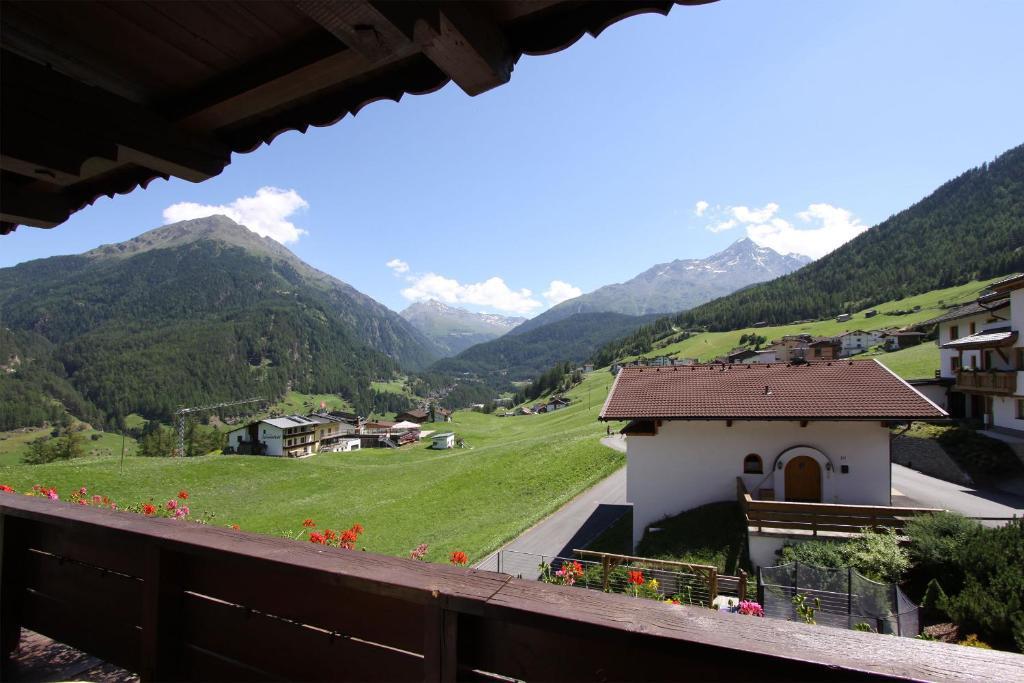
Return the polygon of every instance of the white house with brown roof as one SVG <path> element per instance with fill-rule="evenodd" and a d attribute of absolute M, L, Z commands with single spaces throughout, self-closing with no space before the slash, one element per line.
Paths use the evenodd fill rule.
<path fill-rule="evenodd" d="M 945 418 L 945 412 L 874 360 L 792 364 L 710 365 L 670 368 L 623 367 L 600 414 L 601 420 L 630 421 L 623 431 L 627 436 L 627 501 L 633 505 L 633 544 L 639 543 L 647 527 L 665 518 L 712 502 L 736 500 L 737 476 L 755 499 L 888 506 L 891 501 L 890 425 L 895 422 Z"/>
<path fill-rule="evenodd" d="M 942 316 L 922 324 L 937 323 L 940 352 L 940 375 L 953 383 L 948 398 L 951 413 L 956 416 L 980 419 L 990 428 L 1024 437 L 1024 337 L 1021 332 L 1024 327 L 1024 275 L 1015 275 L 995 283 L 974 302 L 950 311 Z"/>

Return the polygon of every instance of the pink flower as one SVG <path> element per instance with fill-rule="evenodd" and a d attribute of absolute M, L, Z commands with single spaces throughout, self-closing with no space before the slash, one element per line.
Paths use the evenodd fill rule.
<path fill-rule="evenodd" d="M 83 485 L 79 490 L 79 495 L 83 496 L 87 495 L 87 488 Z"/>
<path fill-rule="evenodd" d="M 190 514 L 190 510 L 188 506 L 180 506 L 177 511 L 181 513 L 182 516 L 187 516 Z"/>
<path fill-rule="evenodd" d="M 56 489 L 50 488 L 46 494 L 48 499 L 53 500 L 58 500 L 59 496 Z"/>
<path fill-rule="evenodd" d="M 174 510 L 174 518 L 177 519 L 185 517 L 187 513 L 184 508 L 179 508 Z"/>
<path fill-rule="evenodd" d="M 170 499 L 166 504 L 166 509 L 169 510 L 175 510 L 178 506 L 177 500 L 173 499 Z"/>
<path fill-rule="evenodd" d="M 92 499 L 93 503 L 94 504 L 98 505 L 102 503 L 103 501 L 103 497 L 99 495 L 93 495 Z"/>
<path fill-rule="evenodd" d="M 13 493 L 14 491 L 15 490 L 11 487 L 7 485 L 0 485 L 0 492 L 4 492 Z"/>
<path fill-rule="evenodd" d="M 737 613 L 744 615 L 760 617 L 765 617 L 764 611 L 761 605 L 754 601 L 747 601 L 745 600 L 740 602 L 737 608 Z"/>
<path fill-rule="evenodd" d="M 78 500 L 77 498 L 77 503 L 80 505 L 88 505 L 88 503 L 85 499 L 79 498 Z"/>

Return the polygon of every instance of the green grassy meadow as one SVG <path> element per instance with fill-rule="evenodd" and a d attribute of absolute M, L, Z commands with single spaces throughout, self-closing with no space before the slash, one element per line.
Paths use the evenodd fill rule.
<path fill-rule="evenodd" d="M 19 465 L 23 456 L 28 452 L 28 445 L 30 441 L 49 435 L 51 430 L 47 428 L 32 429 L 0 432 L 0 466 Z M 122 443 L 122 437 L 118 434 L 109 433 L 90 429 L 81 431 L 83 449 L 88 459 L 103 458 L 120 458 Z M 131 455 L 135 452 L 136 440 L 130 437 L 125 437 L 125 444 L 126 455 Z M 93 441 L 93 435 L 98 435 L 97 439 Z"/>
<path fill-rule="evenodd" d="M 351 411 L 351 404 L 339 395 L 335 394 L 307 394 L 289 390 L 283 398 L 270 406 L 268 414 L 303 414 L 320 410 L 321 403 L 325 403 L 327 410 Z"/>
<path fill-rule="evenodd" d="M 189 490 L 193 515 L 213 514 L 210 524 L 238 524 L 245 530 L 274 534 L 299 534 L 303 518 L 313 518 L 320 527 L 345 528 L 358 521 L 367 529 L 360 542 L 370 551 L 403 556 L 422 542 L 431 545 L 427 560 L 446 561 L 448 552 L 457 549 L 467 552 L 473 562 L 480 559 L 624 464 L 624 456 L 598 443 L 606 428 L 596 417 L 613 378 L 606 370 L 590 374 L 571 394 L 576 403 L 552 414 L 504 418 L 466 411 L 456 412 L 453 424 L 427 426 L 456 431 L 468 448 L 434 452 L 424 443 L 398 450 L 370 449 L 355 453 L 322 454 L 301 460 L 247 456 L 212 455 L 189 459 L 128 457 L 121 475 L 117 456 L 97 457 L 33 466 L 6 463 L 0 466 L 0 482 L 24 491 L 37 483 L 56 487 L 62 496 L 83 485 L 122 504 L 167 500 L 182 488 Z"/>
<path fill-rule="evenodd" d="M 811 323 L 742 329 L 725 332 L 708 332 L 695 335 L 685 340 L 658 347 L 644 355 L 649 357 L 668 355 L 709 361 L 726 354 L 739 344 L 740 337 L 744 334 L 756 333 L 772 340 L 787 335 L 807 333 L 818 336 L 834 336 L 844 332 L 860 329 L 871 330 L 892 327 L 905 327 L 939 316 L 951 305 L 966 303 L 975 299 L 980 291 L 999 278 L 972 282 L 964 285 L 934 291 L 885 303 L 873 307 L 879 314 L 867 319 L 864 311 L 856 313 L 850 321 L 839 323 L 832 319 Z M 932 376 L 939 363 L 938 350 L 934 343 L 926 342 L 917 348 L 877 356 L 878 360 L 888 365 L 899 375 L 906 378 L 920 378 Z M 886 314 L 896 310 L 909 310 L 916 306 L 922 307 L 918 311 L 903 315 Z M 632 356 L 628 360 L 641 356 Z"/>

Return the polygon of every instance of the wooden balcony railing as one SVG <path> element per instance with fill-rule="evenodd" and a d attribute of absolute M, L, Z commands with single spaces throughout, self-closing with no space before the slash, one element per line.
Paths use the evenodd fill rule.
<path fill-rule="evenodd" d="M 988 371 L 964 370 L 957 370 L 954 391 L 966 391 L 1004 395 L 1010 395 L 1016 393 L 1017 387 L 1017 371 Z"/>
<path fill-rule="evenodd" d="M 748 527 L 757 527 L 758 531 L 766 529 L 798 530 L 809 531 L 815 536 L 821 531 L 832 532 L 859 533 L 863 528 L 881 529 L 890 528 L 901 534 L 908 519 L 916 515 L 937 513 L 940 509 L 860 505 L 853 505 L 754 500 L 746 490 L 741 477 L 737 477 L 737 493 L 739 502 L 746 515 Z"/>
<path fill-rule="evenodd" d="M 143 680 L 418 680 L 493 679 L 495 674 L 522 680 L 728 679 L 735 680 L 1022 679 L 1024 660 L 1020 655 L 665 605 L 659 602 L 516 579 L 505 575 L 319 546 L 292 540 L 0 493 L 0 639 L 5 665 L 23 626 L 140 674 Z"/>

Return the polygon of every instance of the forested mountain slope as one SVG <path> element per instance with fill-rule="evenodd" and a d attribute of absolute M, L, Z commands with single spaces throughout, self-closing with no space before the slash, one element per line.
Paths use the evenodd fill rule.
<path fill-rule="evenodd" d="M 42 362 L 20 365 L 6 374 L 5 382 L 22 381 L 21 394 L 29 388 L 44 394 L 38 374 L 45 370 L 50 382 L 62 380 L 107 419 L 133 412 L 165 420 L 175 407 L 259 395 L 272 400 L 290 388 L 310 392 L 340 392 L 358 406 L 370 400 L 369 380 L 396 372 L 400 365 L 417 368 L 437 358 L 436 348 L 402 318 L 351 287 L 307 266 L 278 244 L 261 238 L 226 218 L 217 216 L 159 228 L 120 245 L 111 245 L 80 255 L 43 259 L 0 270 L 0 324 L 20 346 L 19 358 L 43 358 Z"/>
<path fill-rule="evenodd" d="M 469 372 L 484 377 L 501 376 L 508 380 L 528 380 L 561 361 L 582 362 L 606 342 L 622 336 L 651 320 L 656 316 L 631 316 L 615 313 L 583 313 L 519 334 L 507 334 L 495 340 L 474 346 L 452 358 L 444 359 L 431 366 L 433 371 L 454 374 Z"/>

